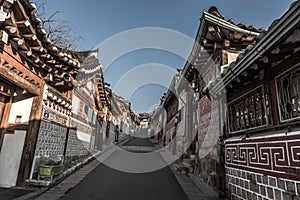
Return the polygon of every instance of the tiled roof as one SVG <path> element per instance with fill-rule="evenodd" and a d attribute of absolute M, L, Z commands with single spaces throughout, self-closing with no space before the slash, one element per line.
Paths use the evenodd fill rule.
<path fill-rule="evenodd" d="M 234 21 L 234 19 L 230 19 L 226 21 L 230 23 L 231 23 L 231 24 L 243 29 L 255 32 L 261 33 L 265 32 L 265 28 L 263 27 L 258 29 L 253 25 L 246 26 L 243 22 L 241 22 L 237 24 Z M 209 8 L 208 13 L 209 13 L 223 20 L 225 20 L 225 17 L 222 15 L 220 13 L 216 7 L 213 6 Z"/>
<path fill-rule="evenodd" d="M 260 47 L 260 45 L 270 37 L 273 35 L 276 30 L 277 26 L 282 24 L 278 24 L 283 22 L 284 21 L 289 21 L 286 19 L 286 15 L 292 12 L 297 12 L 298 14 L 298 25 L 299 23 L 300 4 L 300 0 L 296 0 L 298 1 L 293 2 L 290 7 L 288 11 L 279 19 L 275 19 L 271 24 L 267 31 L 263 33 L 258 37 L 256 41 L 255 41 L 246 48 L 245 51 L 239 54 L 236 61 L 232 62 L 228 67 L 228 68 L 224 70 L 221 76 L 225 78 L 222 79 L 226 79 L 229 74 L 232 73 L 233 70 L 237 70 L 237 66 L 242 65 L 243 59 L 248 56 L 252 54 L 253 54 L 253 49 L 261 48 Z M 256 70 L 257 70 L 258 66 L 254 63 L 258 60 L 250 60 L 253 64 L 249 67 Z M 263 51 L 266 52 L 273 50 L 276 46 L 276 45 L 271 48 L 265 49 L 264 47 Z M 262 62 L 266 62 L 268 61 L 263 61 L 263 59 L 268 59 L 267 57 L 263 57 L 263 55 L 258 55 Z M 281 40 L 285 39 L 276 37 L 276 40 L 285 43 Z M 280 54 L 280 47 L 278 46 L 276 51 L 279 51 L 275 54 Z M 212 84 L 211 83 L 212 87 L 215 85 L 218 80 L 214 80 Z M 295 27 L 296 27 L 297 22 L 293 20 L 289 20 L 295 22 L 294 28 Z M 283 33 L 279 31 L 278 31 L 276 32 Z M 294 34 L 298 34 L 296 33 L 294 32 Z M 300 40 L 300 36 L 298 39 Z"/>

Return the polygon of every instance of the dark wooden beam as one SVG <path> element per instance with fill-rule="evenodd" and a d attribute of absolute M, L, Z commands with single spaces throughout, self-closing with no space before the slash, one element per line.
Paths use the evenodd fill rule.
<path fill-rule="evenodd" d="M 5 78 L 21 88 L 22 88 L 31 93 L 37 95 L 39 92 L 39 90 L 37 86 L 32 84 L 26 80 L 13 73 L 3 66 L 0 66 L 0 73 L 3 78 Z"/>
<path fill-rule="evenodd" d="M 43 93 L 45 85 L 44 83 L 43 83 L 39 91 L 39 95 L 34 97 L 33 100 L 32 107 L 29 120 L 28 129 L 26 136 L 25 143 L 22 156 L 17 182 L 17 185 L 23 185 L 25 184 L 25 180 L 29 178 L 34 157 L 35 153 L 36 144 L 39 131 L 39 128 L 42 116 L 43 108 Z"/>
<path fill-rule="evenodd" d="M 22 61 L 21 57 L 12 50 L 11 46 L 5 46 L 4 48 L 1 56 L 6 62 L 11 64 L 15 68 L 27 75 L 27 76 L 31 78 L 35 81 L 39 83 L 41 82 L 41 78 L 34 74 L 28 69 L 29 67 L 26 63 L 22 62 Z"/>

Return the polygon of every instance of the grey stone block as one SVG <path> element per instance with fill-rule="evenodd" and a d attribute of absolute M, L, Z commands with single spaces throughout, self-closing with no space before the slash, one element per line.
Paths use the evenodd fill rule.
<path fill-rule="evenodd" d="M 247 172 L 246 175 L 246 179 L 250 180 L 251 176 L 251 173 Z"/>
<path fill-rule="evenodd" d="M 244 190 L 242 190 L 242 195 L 241 195 L 243 199 L 246 199 L 247 197 L 247 192 Z"/>
<path fill-rule="evenodd" d="M 298 194 L 298 195 L 293 197 L 293 200 L 300 200 L 300 194 Z"/>
<path fill-rule="evenodd" d="M 274 186 L 272 187 L 277 187 L 277 179 L 272 177 L 269 177 L 269 185 Z"/>
<path fill-rule="evenodd" d="M 290 193 L 295 193 L 296 192 L 295 183 L 291 181 L 288 181 L 286 182 L 287 186 L 287 191 L 292 192 Z"/>
<path fill-rule="evenodd" d="M 242 178 L 245 179 L 246 179 L 246 172 L 244 171 L 242 171 Z"/>
<path fill-rule="evenodd" d="M 256 183 L 256 175 L 255 174 L 251 174 L 250 177 L 250 182 L 255 183 Z"/>
<path fill-rule="evenodd" d="M 274 199 L 277 200 L 281 200 L 282 199 L 281 195 L 281 191 L 277 190 L 275 190 L 275 195 Z"/>
<path fill-rule="evenodd" d="M 297 192 L 300 197 L 300 183 L 297 183 L 296 188 L 297 186 Z"/>
<path fill-rule="evenodd" d="M 266 196 L 266 187 L 262 185 L 259 186 L 260 190 L 260 194 L 264 196 Z"/>
<path fill-rule="evenodd" d="M 281 199 L 288 200 L 292 200 L 293 196 L 294 195 L 289 194 L 291 193 L 283 192 L 282 195 L 283 198 Z"/>
<path fill-rule="evenodd" d="M 279 188 L 283 190 L 286 190 L 285 183 L 285 181 L 280 179 L 277 180 L 278 188 Z"/>
<path fill-rule="evenodd" d="M 242 192 L 241 188 L 238 187 L 237 190 L 237 195 L 241 196 L 241 192 Z"/>
<path fill-rule="evenodd" d="M 273 189 L 271 188 L 267 188 L 267 196 L 272 199 L 273 199 L 274 195 L 273 193 Z"/>
<path fill-rule="evenodd" d="M 262 175 L 256 175 L 257 181 L 257 183 L 262 183 Z"/>
<path fill-rule="evenodd" d="M 237 176 L 237 170 L 233 169 L 232 170 L 232 174 L 233 176 Z"/>
<path fill-rule="evenodd" d="M 248 181 L 244 181 L 244 187 L 245 189 L 249 189 L 249 187 L 250 183 Z"/>
<path fill-rule="evenodd" d="M 267 175 L 263 175 L 262 180 L 263 178 L 263 183 L 267 185 L 268 185 L 268 176 Z"/>
<path fill-rule="evenodd" d="M 250 190 L 256 193 L 260 192 L 259 191 L 259 186 L 257 184 L 251 183 L 250 184 Z"/>
<path fill-rule="evenodd" d="M 256 193 L 252 193 L 252 196 L 254 200 L 257 200 L 258 198 L 257 194 Z"/>

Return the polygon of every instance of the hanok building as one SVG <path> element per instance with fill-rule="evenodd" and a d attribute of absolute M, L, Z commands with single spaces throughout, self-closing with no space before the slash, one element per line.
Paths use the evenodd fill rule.
<path fill-rule="evenodd" d="M 175 86 L 176 87 L 179 79 L 181 75 L 182 74 L 178 73 L 173 78 L 168 91 L 167 92 L 164 96 L 164 99 L 161 106 L 160 111 L 160 115 L 156 116 L 160 119 L 155 121 L 158 121 L 163 120 L 160 122 L 164 124 L 159 124 L 159 128 L 163 128 L 163 134 L 159 136 L 159 143 L 163 144 L 164 146 L 169 145 L 169 148 L 172 148 L 173 153 L 177 152 L 182 154 L 182 151 L 179 150 L 183 148 L 182 147 L 181 137 L 184 132 L 181 128 L 184 126 L 183 123 L 179 123 L 180 119 L 182 118 L 181 115 L 182 114 L 180 109 L 179 108 L 179 104 L 180 100 L 176 94 Z M 174 148 L 177 148 L 177 151 L 174 150 Z M 150 120 L 153 121 L 155 120 Z"/>
<path fill-rule="evenodd" d="M 193 49 L 187 62 L 182 72 L 181 80 L 179 80 L 179 91 L 183 94 L 181 98 L 185 98 L 186 104 L 185 113 L 187 126 L 186 130 L 187 134 L 187 140 L 192 144 L 187 154 L 195 155 L 195 160 L 192 160 L 193 170 L 199 177 L 216 191 L 223 194 L 225 193 L 224 182 L 224 172 L 223 168 L 224 164 L 223 153 L 223 149 L 220 143 L 224 134 L 223 128 L 224 126 L 224 105 L 226 101 L 225 91 L 219 91 L 219 93 L 212 93 L 210 88 L 218 82 L 222 85 L 221 76 L 222 71 L 227 69 L 229 64 L 236 60 L 238 54 L 244 52 L 248 45 L 256 41 L 260 34 L 264 33 L 265 29 L 257 29 L 253 26 L 245 26 L 243 23 L 235 24 L 233 19 L 225 20 L 215 7 L 211 7 L 208 12 L 203 13 Z M 187 80 L 194 92 L 186 88 L 184 80 Z M 185 88 L 181 91 L 180 87 Z"/>
<path fill-rule="evenodd" d="M 72 110 L 72 115 L 70 125 L 71 129 L 68 134 L 68 142 L 66 152 L 66 158 L 76 157 L 85 155 L 97 149 L 101 150 L 103 139 L 103 133 L 106 127 L 103 127 L 104 116 L 109 109 L 106 106 L 106 99 L 100 96 L 105 90 L 103 76 L 102 67 L 99 63 L 98 56 L 98 49 L 96 50 L 76 52 L 72 52 L 72 55 L 80 61 L 81 65 L 75 80 L 72 82 L 74 86 L 72 100 L 73 109 Z M 72 136 L 74 140 L 70 140 Z"/>
<path fill-rule="evenodd" d="M 300 161 L 299 157 L 300 147 L 299 119 L 300 115 L 300 70 L 299 66 L 300 60 L 300 1 L 295 1 L 281 18 L 274 21 L 266 33 L 262 34 L 256 42 L 249 45 L 245 51 L 239 55 L 237 61 L 230 64 L 228 69 L 224 73 L 223 84 L 216 84 L 212 89 L 217 92 L 226 88 L 228 101 L 226 113 L 227 119 L 225 147 L 226 188 L 229 199 L 297 199 L 300 195 Z"/>
<path fill-rule="evenodd" d="M 118 125 L 121 132 L 120 134 L 120 138 L 125 137 L 125 136 L 130 134 L 130 131 L 131 127 L 130 127 L 133 123 L 131 116 L 132 112 L 131 110 L 131 106 L 130 102 L 119 96 L 115 94 L 113 94 L 112 102 L 113 101 L 115 102 L 114 105 L 115 106 L 116 106 L 117 111 L 118 109 L 119 114 L 114 115 L 115 121 L 115 125 Z M 115 109 L 113 108 L 112 108 L 113 110 Z"/>
<path fill-rule="evenodd" d="M 80 138 L 74 131 L 89 132 L 83 141 L 89 141 L 88 150 L 93 150 L 95 137 L 97 114 L 103 103 L 110 104 L 105 100 L 101 100 L 101 94 L 104 90 L 106 95 L 107 88 L 103 86 L 103 76 L 99 79 L 99 70 L 101 71 L 99 64 L 95 65 L 86 65 L 87 69 L 79 67 L 82 62 L 85 66 L 84 59 L 77 54 L 52 45 L 50 40 L 46 36 L 46 32 L 42 26 L 42 22 L 36 15 L 37 10 L 35 5 L 26 0 L 22 1 L 5 0 L 1 2 L 0 33 L 1 37 L 0 46 L 0 140 L 0 186 L 7 187 L 24 184 L 25 180 L 38 178 L 38 166 L 42 161 L 41 157 L 59 157 L 63 161 L 67 154 L 77 154 L 81 155 L 88 152 L 82 152 Z M 81 106 L 80 101 L 85 100 L 87 104 Z M 72 114 L 73 103 L 76 108 Z M 75 85 L 79 90 L 72 90 Z M 80 146 L 75 147 L 76 143 Z"/>
<path fill-rule="evenodd" d="M 221 80 L 221 73 L 228 68 L 229 64 L 236 60 L 239 53 L 244 52 L 248 45 L 256 41 L 260 34 L 266 31 L 263 29 L 257 29 L 253 26 L 245 26 L 243 23 L 235 24 L 233 19 L 225 20 L 215 7 L 211 7 L 208 12 L 204 12 L 201 18 L 200 24 L 192 51 L 183 69 L 179 71 L 163 101 L 163 105 L 165 110 L 166 124 L 163 130 L 163 136 L 158 137 L 163 139 L 165 144 L 173 142 L 176 146 L 172 150 L 174 154 L 183 154 L 182 158 L 189 171 L 196 175 L 210 186 L 217 192 L 224 195 L 225 191 L 224 155 L 223 154 L 222 138 L 224 134 L 224 109 L 223 105 L 226 104 L 226 97 L 224 91 L 220 91 L 217 93 L 212 93 L 211 88 Z"/>

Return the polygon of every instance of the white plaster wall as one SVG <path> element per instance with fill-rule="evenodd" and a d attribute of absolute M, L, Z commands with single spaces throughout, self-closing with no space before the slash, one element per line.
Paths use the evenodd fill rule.
<path fill-rule="evenodd" d="M 21 123 L 28 123 L 32 106 L 33 98 L 29 98 L 12 104 L 12 108 L 11 109 L 9 118 L 8 123 L 15 123 L 16 117 L 17 115 L 21 115 L 22 116 L 21 121 Z"/>
<path fill-rule="evenodd" d="M 92 123 L 95 125 L 97 122 L 97 113 L 93 111 L 93 118 Z"/>
<path fill-rule="evenodd" d="M 22 155 L 23 149 L 24 144 L 26 135 L 26 131 L 15 131 L 14 134 L 5 134 L 2 148 L 0 154 L 0 187 L 11 187 L 16 185 L 17 178 Z"/>
<path fill-rule="evenodd" d="M 93 113 L 94 113 L 93 109 L 91 109 L 88 105 L 88 121 L 92 123 Z"/>
<path fill-rule="evenodd" d="M 73 107 L 72 112 L 77 115 L 78 114 L 78 110 L 79 100 L 77 96 L 73 95 L 72 101 L 72 105 Z"/>

